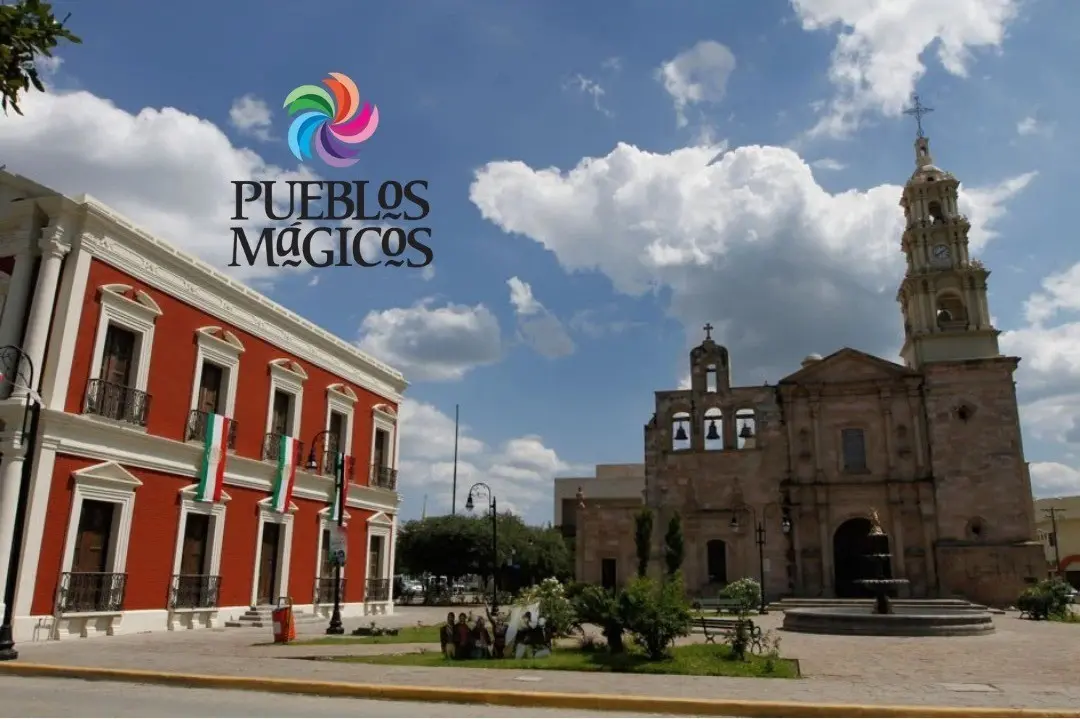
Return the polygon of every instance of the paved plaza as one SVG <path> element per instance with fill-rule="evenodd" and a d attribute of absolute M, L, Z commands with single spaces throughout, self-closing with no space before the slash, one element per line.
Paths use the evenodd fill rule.
<path fill-rule="evenodd" d="M 201 630 L 21 645 L 21 661 L 33 663 L 219 675 L 416 686 L 731 700 L 759 700 L 841 704 L 975 706 L 1080 709 L 1080 682 L 1075 681 L 1080 663 L 1080 625 L 1024 621 L 1009 615 L 996 615 L 996 634 L 981 637 L 913 638 L 835 637 L 782 633 L 781 654 L 800 660 L 803 680 L 663 676 L 453 668 L 423 668 L 309 661 L 305 657 L 345 654 L 394 653 L 419 649 L 419 645 L 268 645 L 270 629 Z M 447 608 L 403 608 L 398 615 L 378 621 L 383 626 L 438 622 Z M 300 625 L 301 640 L 322 635 L 323 624 Z M 759 618 L 765 629 L 775 629 L 783 616 L 778 613 Z M 354 620 L 345 624 L 349 630 L 368 621 Z M 700 635 L 683 641 L 701 641 Z"/>

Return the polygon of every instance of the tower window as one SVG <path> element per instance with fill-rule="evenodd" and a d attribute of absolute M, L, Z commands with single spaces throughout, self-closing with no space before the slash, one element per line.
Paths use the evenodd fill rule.
<path fill-rule="evenodd" d="M 953 329 L 967 325 L 967 316 L 966 309 L 960 297 L 952 293 L 945 293 L 938 297 L 936 315 L 938 326 L 943 329 Z"/>
<path fill-rule="evenodd" d="M 867 472 L 865 438 L 863 430 L 855 428 L 848 428 L 841 431 L 841 446 L 843 461 L 843 468 L 845 472 Z"/>
<path fill-rule="evenodd" d="M 710 365 L 706 370 L 706 392 L 713 393 L 717 392 L 717 370 L 715 365 Z"/>
<path fill-rule="evenodd" d="M 944 222 L 945 217 L 940 204 L 935 201 L 929 203 L 929 214 L 932 224 L 938 224 Z"/>

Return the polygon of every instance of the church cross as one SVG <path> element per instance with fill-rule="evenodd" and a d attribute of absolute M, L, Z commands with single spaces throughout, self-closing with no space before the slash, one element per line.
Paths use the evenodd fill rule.
<path fill-rule="evenodd" d="M 919 96 L 916 93 L 913 97 L 913 107 L 903 110 L 904 114 L 914 116 L 917 124 L 917 137 L 922 138 L 924 134 L 922 123 L 922 117 L 935 109 L 921 105 Z"/>
<path fill-rule="evenodd" d="M 714 328 L 711 323 L 707 323 L 704 327 L 706 334 L 706 340 L 711 340 L 711 332 Z"/>

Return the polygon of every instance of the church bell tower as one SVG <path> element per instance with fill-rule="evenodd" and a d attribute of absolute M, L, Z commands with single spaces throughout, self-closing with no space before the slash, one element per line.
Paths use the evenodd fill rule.
<path fill-rule="evenodd" d="M 902 249 L 906 256 L 907 268 L 897 296 L 903 314 L 905 339 L 901 354 L 908 368 L 917 369 L 928 363 L 999 357 L 998 332 L 992 325 L 987 300 L 987 279 L 990 273 L 979 260 L 970 258 L 968 235 L 971 223 L 959 211 L 957 205 L 959 182 L 953 175 L 936 166 L 930 152 L 929 141 L 922 131 L 921 116 L 930 109 L 921 107 L 916 98 L 916 107 L 910 111 L 920 121 L 915 146 L 915 170 L 905 186 L 900 204 L 904 211 L 905 229 L 902 238 Z"/>

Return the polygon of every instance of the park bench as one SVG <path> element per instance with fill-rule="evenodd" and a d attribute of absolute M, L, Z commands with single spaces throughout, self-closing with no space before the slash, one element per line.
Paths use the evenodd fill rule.
<path fill-rule="evenodd" d="M 764 632 L 750 619 L 741 620 L 737 619 L 725 619 L 719 620 L 700 617 L 702 632 L 707 644 L 715 644 L 717 634 L 722 633 L 729 644 L 733 638 L 739 622 L 746 621 L 749 626 L 749 648 L 752 653 L 762 654 L 765 648 L 764 643 Z"/>
<path fill-rule="evenodd" d="M 737 613 L 740 606 L 739 601 L 720 597 L 722 598 L 701 600 L 697 603 L 703 609 L 713 609 L 718 615 L 724 613 Z"/>

